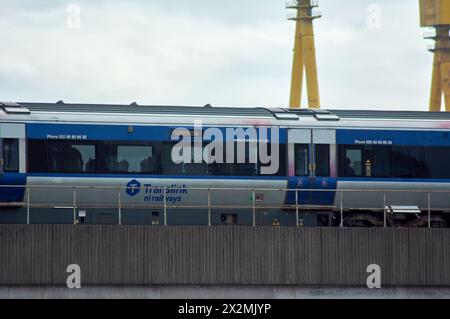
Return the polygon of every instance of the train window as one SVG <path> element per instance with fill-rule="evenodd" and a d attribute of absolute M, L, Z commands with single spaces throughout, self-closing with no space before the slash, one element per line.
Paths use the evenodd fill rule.
<path fill-rule="evenodd" d="M 211 175 L 218 176 L 255 176 L 262 175 L 261 167 L 272 167 L 277 164 L 273 156 L 276 156 L 275 148 L 278 148 L 278 171 L 271 175 L 275 176 L 286 176 L 286 146 L 282 144 L 269 144 L 267 150 L 268 153 L 271 158 L 271 162 L 267 163 L 261 163 L 258 149 L 253 149 L 251 154 L 249 143 L 246 143 L 245 148 L 245 163 L 238 163 L 237 154 L 240 152 L 235 142 L 234 147 L 234 157 L 231 163 L 214 163 L 209 165 Z M 224 157 L 226 160 L 227 151 L 226 146 L 224 146 Z M 244 152 L 240 153 L 244 155 Z"/>
<path fill-rule="evenodd" d="M 450 147 L 434 147 L 427 150 L 426 155 L 426 170 L 425 173 L 429 174 L 425 178 L 440 179 L 450 179 L 450 168 L 448 164 L 450 157 Z"/>
<path fill-rule="evenodd" d="M 391 177 L 391 154 L 390 147 L 386 146 L 373 146 L 371 147 L 367 147 L 366 154 L 366 163 L 365 161 L 366 169 L 366 176 L 369 177 L 381 178 L 384 177 Z"/>
<path fill-rule="evenodd" d="M 450 179 L 450 168 L 447 164 L 450 153 L 450 148 L 445 147 L 405 146 L 380 146 L 368 145 L 359 147 L 343 145 L 339 147 L 339 162 L 340 164 L 339 175 L 343 177 L 352 177 L 357 176 L 361 177 L 386 178 L 409 178 L 422 179 L 426 178 L 437 179 Z"/>
<path fill-rule="evenodd" d="M 162 165 L 162 173 L 165 175 L 191 175 L 195 176 L 202 175 L 208 175 L 209 169 L 208 164 L 203 161 L 203 155 L 201 147 L 197 149 L 193 147 L 188 149 L 191 153 L 187 154 L 188 161 L 180 163 L 176 163 L 172 157 L 172 151 L 174 147 L 177 143 L 173 142 L 167 142 L 163 144 L 161 161 Z M 202 163 L 195 163 L 195 155 L 202 159 Z M 187 152 L 188 148 L 184 149 L 180 149 L 180 157 L 186 156 L 182 152 L 186 150 Z"/>
<path fill-rule="evenodd" d="M 6 172 L 18 172 L 19 170 L 19 148 L 18 144 L 19 140 L 17 139 L 4 139 L 3 144 L 3 153 L 4 163 L 3 170 Z"/>
<path fill-rule="evenodd" d="M 287 174 L 286 170 L 287 166 L 286 146 L 285 144 L 279 144 L 274 147 L 280 147 L 279 148 L 279 169 L 277 174 L 274 175 L 281 176 L 286 176 Z M 273 144 L 272 143 L 270 147 L 272 147 Z M 273 154 L 272 151 L 271 154 Z"/>
<path fill-rule="evenodd" d="M 257 145 L 253 145 L 257 147 L 251 147 L 249 142 L 238 142 L 234 144 L 234 160 L 232 164 L 228 163 L 227 167 L 233 169 L 230 175 L 237 176 L 254 176 L 258 175 L 258 150 Z M 226 155 L 228 150 L 225 150 Z"/>
<path fill-rule="evenodd" d="M 257 176 L 261 174 L 261 165 L 269 166 L 277 163 L 262 164 L 258 162 L 258 149 L 251 149 L 248 142 L 245 143 L 223 144 L 221 154 L 215 154 L 216 162 L 209 164 L 204 161 L 203 152 L 207 144 L 206 142 L 202 148 L 190 148 L 190 154 L 186 157 L 190 160 L 185 163 L 174 163 L 172 156 L 172 151 L 175 144 L 174 142 L 163 143 L 161 158 L 162 170 L 163 175 L 182 175 L 205 176 Z M 278 176 L 286 176 L 286 149 L 285 145 L 274 145 L 270 144 L 268 147 L 268 152 L 274 155 L 273 147 L 278 147 L 279 164 L 277 172 L 272 175 Z M 232 145 L 234 148 L 234 155 L 231 159 L 227 159 L 227 148 Z M 195 163 L 195 154 L 202 159 L 202 163 Z M 238 162 L 238 154 L 244 155 Z M 180 156 L 185 156 L 181 152 Z M 230 160 L 229 164 L 226 160 Z"/>
<path fill-rule="evenodd" d="M 153 145 L 143 145 L 111 144 L 109 144 L 105 144 L 105 169 L 107 173 L 155 173 L 157 163 Z"/>
<path fill-rule="evenodd" d="M 161 175 L 224 176 L 258 176 L 260 172 L 260 164 L 250 162 L 251 156 L 258 155 L 249 153 L 248 142 L 245 148 L 245 163 L 237 163 L 237 157 L 233 163 L 221 163 L 207 164 L 206 162 L 196 163 L 192 160 L 195 154 L 203 155 L 203 149 L 192 149 L 189 155 L 191 159 L 190 163 L 175 164 L 172 159 L 172 149 L 176 142 L 154 142 L 150 144 L 134 142 L 92 142 L 35 140 L 31 139 L 27 141 L 28 165 L 28 172 L 33 173 L 67 173 L 144 174 Z M 279 171 L 273 175 L 286 176 L 286 145 L 279 145 Z M 226 154 L 226 146 L 224 146 L 223 161 Z M 235 158 L 238 151 L 235 144 Z M 272 144 L 269 148 L 272 154 Z"/>
<path fill-rule="evenodd" d="M 27 168 L 30 173 L 48 173 L 48 163 L 47 140 L 37 140 L 29 139 L 27 142 Z"/>
<path fill-rule="evenodd" d="M 96 146 L 93 144 L 89 144 L 66 141 L 49 141 L 47 145 L 48 157 L 48 171 L 55 173 L 90 173 L 96 171 Z"/>
<path fill-rule="evenodd" d="M 316 176 L 321 177 L 326 177 L 330 176 L 330 146 L 328 145 L 315 145 L 315 149 L 316 169 Z"/>
<path fill-rule="evenodd" d="M 398 178 L 431 178 L 430 170 L 430 166 L 437 165 L 427 160 L 436 148 L 415 147 L 393 146 L 392 149 L 392 157 L 393 177 Z M 438 179 L 443 177 L 437 176 Z"/>
<path fill-rule="evenodd" d="M 305 144 L 296 144 L 295 147 L 295 170 L 296 176 L 308 176 L 309 174 L 309 145 Z"/>
<path fill-rule="evenodd" d="M 342 176 L 347 177 L 363 177 L 363 148 L 349 148 L 351 147 L 345 149 L 344 157 L 341 160 L 341 164 L 343 165 L 341 170 Z"/>
<path fill-rule="evenodd" d="M 446 179 L 450 178 L 450 168 L 447 164 L 450 157 L 450 149 L 446 147 L 405 146 L 393 146 L 391 147 L 384 148 L 384 153 L 389 153 L 383 155 L 383 162 L 388 163 L 381 166 L 389 166 L 388 171 L 384 171 L 383 174 L 393 178 L 414 178 L 419 179 L 423 178 L 440 179 Z M 373 147 L 379 152 L 382 149 L 379 147 Z"/>

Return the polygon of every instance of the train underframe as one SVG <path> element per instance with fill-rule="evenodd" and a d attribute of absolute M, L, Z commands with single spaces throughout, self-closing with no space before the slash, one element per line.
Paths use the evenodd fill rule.
<path fill-rule="evenodd" d="M 247 210 L 185 210 L 175 210 L 143 209 L 138 210 L 130 209 L 122 209 L 120 216 L 117 211 L 109 209 L 98 209 L 79 207 L 75 209 L 69 207 L 63 208 L 28 209 L 25 207 L 7 206 L 0 208 L 0 224 L 60 224 L 92 224 L 155 225 L 202 225 L 225 226 L 275 226 L 326 227 L 415 227 L 448 228 L 450 224 L 450 212 L 437 211 L 414 213 L 400 213 L 348 210 L 350 211 L 328 210 L 299 210 L 297 215 L 297 210 L 264 210 L 255 212 Z"/>

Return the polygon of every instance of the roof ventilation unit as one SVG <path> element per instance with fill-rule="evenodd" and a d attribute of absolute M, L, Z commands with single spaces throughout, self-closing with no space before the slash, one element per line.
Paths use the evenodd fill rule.
<path fill-rule="evenodd" d="M 13 102 L 0 102 L 0 105 L 4 110 L 7 114 L 30 114 L 30 110 L 20 104 Z"/>
<path fill-rule="evenodd" d="M 299 120 L 299 116 L 295 113 L 293 113 L 288 110 L 281 108 L 271 108 L 273 109 L 268 109 L 273 115 L 276 119 L 281 120 L 288 120 L 297 121 Z"/>
<path fill-rule="evenodd" d="M 293 113 L 274 113 L 274 116 L 279 120 L 292 120 L 296 121 L 299 120 L 299 116 L 297 114 Z"/>
<path fill-rule="evenodd" d="M 311 111 L 314 115 L 315 118 L 320 121 L 339 121 L 340 119 L 337 115 L 332 113 L 331 111 L 325 110 L 311 110 Z"/>

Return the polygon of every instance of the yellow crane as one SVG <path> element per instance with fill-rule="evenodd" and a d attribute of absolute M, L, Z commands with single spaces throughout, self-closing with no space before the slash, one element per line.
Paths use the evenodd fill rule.
<path fill-rule="evenodd" d="M 420 0 L 420 5 L 421 27 L 427 27 L 434 28 L 434 32 L 425 35 L 425 38 L 434 40 L 435 44 L 429 47 L 429 50 L 434 53 L 434 57 L 430 101 L 430 111 L 435 112 L 441 111 L 442 103 L 442 94 L 444 96 L 446 111 L 450 112 L 450 0 Z"/>
<path fill-rule="evenodd" d="M 305 68 L 309 108 L 320 109 L 320 103 L 316 56 L 313 24 L 313 20 L 322 16 L 313 14 L 313 8 L 318 6 L 316 1 L 306 0 L 297 0 L 287 3 L 286 8 L 297 10 L 296 14 L 288 19 L 296 21 L 296 28 L 293 65 L 291 84 L 290 107 L 296 109 L 301 107 L 301 99 L 303 80 L 303 71 Z"/>

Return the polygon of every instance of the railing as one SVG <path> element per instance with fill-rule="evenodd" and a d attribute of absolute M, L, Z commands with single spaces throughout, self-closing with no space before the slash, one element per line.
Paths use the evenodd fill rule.
<path fill-rule="evenodd" d="M 117 211 L 118 225 L 122 224 L 123 209 L 157 209 L 163 211 L 163 225 L 168 225 L 168 210 L 206 210 L 208 215 L 208 225 L 211 226 L 213 210 L 247 210 L 252 212 L 252 226 L 257 226 L 257 217 L 258 211 L 277 210 L 284 211 L 289 210 L 295 213 L 296 226 L 300 227 L 300 211 L 312 212 L 317 211 L 326 211 L 340 213 L 340 227 L 344 227 L 344 214 L 349 211 L 369 211 L 373 213 L 379 212 L 383 214 L 383 226 L 388 227 L 388 215 L 394 212 L 389 212 L 394 205 L 387 196 L 402 194 L 407 194 L 414 197 L 425 196 L 426 207 L 413 206 L 422 214 L 427 213 L 427 227 L 431 227 L 432 212 L 450 212 L 450 194 L 450 190 L 390 190 L 368 189 L 343 189 L 339 190 L 327 189 L 300 189 L 240 188 L 201 188 L 151 187 L 162 190 L 162 203 L 156 204 L 127 202 L 123 200 L 123 193 L 132 187 L 96 186 L 33 185 L 0 185 L 0 195 L 4 189 L 24 189 L 24 202 L 0 202 L 0 207 L 26 207 L 26 223 L 31 224 L 31 210 L 35 208 L 46 209 L 71 209 L 73 213 L 73 223 L 78 224 L 77 209 L 111 209 Z M 182 190 L 203 192 L 207 199 L 194 200 L 194 203 L 177 205 L 168 203 L 166 195 L 169 190 Z M 70 206 L 67 199 L 63 203 L 46 201 L 34 203 L 30 196 L 34 193 L 42 190 L 64 192 L 70 192 Z M 250 195 L 250 204 L 213 203 L 212 196 L 217 193 L 224 194 L 224 192 L 242 192 Z M 302 193 L 312 194 L 319 193 L 333 193 L 334 200 L 332 205 L 302 204 L 300 197 Z M 382 202 L 380 206 L 353 206 L 345 205 L 347 194 L 367 194 L 373 202 L 377 196 Z M 101 202 L 79 199 L 80 193 L 101 190 L 110 193 L 114 191 L 118 198 Z M 279 204 L 263 204 L 264 200 L 256 198 L 262 193 L 265 195 L 271 192 L 280 192 Z M 433 195 L 445 196 L 445 201 L 449 206 L 441 207 L 433 205 Z M 285 196 L 294 192 L 294 204 L 285 204 Z M 149 187 L 133 187 L 133 189 L 145 192 Z M 352 201 L 356 201 L 353 196 Z"/>

